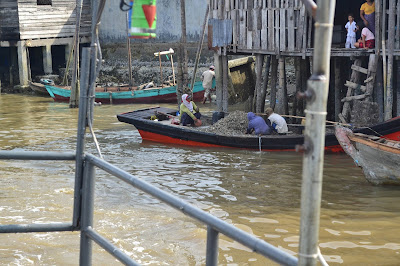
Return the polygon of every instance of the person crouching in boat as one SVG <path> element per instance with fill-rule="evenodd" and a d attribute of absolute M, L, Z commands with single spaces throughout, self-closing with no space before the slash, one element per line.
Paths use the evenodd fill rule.
<path fill-rule="evenodd" d="M 270 121 L 273 128 L 276 132 L 280 134 L 284 134 L 288 133 L 288 129 L 286 121 L 283 117 L 278 114 L 274 113 L 273 109 L 271 108 L 267 108 L 265 112 L 267 115 L 269 121 Z"/>
<path fill-rule="evenodd" d="M 247 115 L 248 121 L 248 126 L 246 134 L 252 134 L 253 132 L 257 135 L 267 135 L 271 134 L 271 128 L 268 126 L 263 118 L 254 114 L 253 112 L 249 112 Z"/>
<path fill-rule="evenodd" d="M 189 125 L 196 126 L 200 126 L 201 124 L 201 119 L 200 121 L 201 115 L 199 109 L 193 101 L 191 101 L 191 96 L 187 94 L 183 94 L 182 97 L 182 103 L 180 106 L 180 111 L 179 118 L 182 125 L 185 126 Z"/>

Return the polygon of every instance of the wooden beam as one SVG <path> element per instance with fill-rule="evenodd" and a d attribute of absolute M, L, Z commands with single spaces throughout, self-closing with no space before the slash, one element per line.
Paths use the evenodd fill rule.
<path fill-rule="evenodd" d="M 359 72 L 364 74 L 368 74 L 368 69 L 355 65 L 353 65 L 352 64 L 351 69 Z"/>
<path fill-rule="evenodd" d="M 363 94 L 361 95 L 351 96 L 343 98 L 341 101 L 342 102 L 349 102 L 355 100 L 361 100 L 367 97 L 368 96 L 370 95 L 367 94 Z"/>
<path fill-rule="evenodd" d="M 362 92 L 365 92 L 366 90 L 366 86 L 361 85 L 350 81 L 346 81 L 346 83 L 344 85 L 349 88 L 356 89 L 361 89 Z"/>

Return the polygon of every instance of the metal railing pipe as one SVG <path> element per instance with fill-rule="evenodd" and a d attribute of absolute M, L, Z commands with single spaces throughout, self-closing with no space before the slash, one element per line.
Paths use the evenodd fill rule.
<path fill-rule="evenodd" d="M 3 160 L 7 160 L 11 159 L 16 160 L 67 160 L 72 161 L 76 158 L 74 153 L 68 152 L 57 152 L 37 151 L 0 151 L 0 159 Z"/>
<path fill-rule="evenodd" d="M 107 239 L 103 237 L 95 231 L 90 226 L 86 228 L 85 227 L 84 231 L 87 235 L 89 237 L 99 245 L 107 251 L 117 259 L 126 265 L 130 265 L 135 266 L 140 264 L 136 262 L 115 246 L 110 243 Z"/>
<path fill-rule="evenodd" d="M 88 227 L 92 227 L 93 223 L 94 201 L 95 174 L 95 170 L 94 165 L 89 162 L 86 162 L 84 168 L 84 180 L 82 189 L 82 193 L 81 224 L 82 231 L 81 229 L 80 250 L 80 265 L 91 265 L 92 257 L 92 242 L 90 238 L 86 234 L 84 230 Z"/>
<path fill-rule="evenodd" d="M 218 242 L 219 232 L 215 230 L 210 226 L 208 226 L 207 229 L 207 239 L 206 258 L 206 266 L 213 266 L 218 265 Z"/>
<path fill-rule="evenodd" d="M 198 208 L 193 206 L 177 197 L 170 194 L 138 178 L 137 178 L 123 170 L 91 154 L 86 154 L 86 160 L 92 163 L 96 166 L 141 190 L 149 194 L 188 215 L 212 227 L 216 230 L 231 238 L 248 247 L 254 251 L 263 255 L 278 263 L 286 265 L 297 265 L 297 258 L 287 253 L 264 241 L 259 239 L 252 235 L 245 232 L 226 222 L 221 220 Z"/>
<path fill-rule="evenodd" d="M 90 62 L 90 48 L 82 48 L 82 59 L 80 87 L 80 96 L 79 113 L 77 131 L 76 161 L 75 174 L 74 199 L 73 222 L 74 226 L 79 226 L 80 220 L 81 197 L 82 179 L 83 166 L 84 156 L 86 124 L 87 106 L 87 97 L 89 80 Z"/>
<path fill-rule="evenodd" d="M 72 231 L 76 230 L 71 223 L 50 223 L 48 224 L 18 224 L 0 225 L 0 233 L 22 233 L 43 232 L 49 232 L 68 231 Z"/>

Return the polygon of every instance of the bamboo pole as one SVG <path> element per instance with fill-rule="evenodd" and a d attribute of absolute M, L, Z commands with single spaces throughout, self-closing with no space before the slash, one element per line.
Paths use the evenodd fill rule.
<path fill-rule="evenodd" d="M 129 12 L 126 12 L 127 31 L 127 46 L 128 58 L 128 62 L 129 80 L 129 86 L 131 90 L 133 85 L 132 72 L 132 61 L 131 48 L 131 44 L 129 36 Z"/>
<path fill-rule="evenodd" d="M 313 66 L 313 73 L 308 82 L 308 87 L 306 95 L 310 95 L 307 99 L 305 137 L 305 142 L 302 147 L 305 152 L 303 158 L 303 173 L 301 199 L 300 243 L 299 244 L 299 265 L 316 265 L 316 261 L 319 253 L 318 248 L 320 207 L 321 203 L 323 166 L 324 156 L 325 130 L 327 103 L 329 84 L 329 74 L 332 32 L 335 9 L 335 0 L 320 0 L 318 3 L 315 26 Z"/>
<path fill-rule="evenodd" d="M 160 81 L 161 87 L 163 87 L 163 83 L 162 70 L 161 55 L 161 50 L 158 55 L 159 59 L 160 73 Z"/>
<path fill-rule="evenodd" d="M 205 29 L 207 25 L 207 21 L 209 12 L 209 5 L 207 4 L 205 16 L 202 29 L 201 38 L 200 42 L 199 43 L 196 55 L 196 60 L 193 72 L 192 81 L 191 79 L 191 84 L 190 89 L 192 93 L 193 91 L 194 85 L 197 69 L 200 57 L 203 44 L 205 35 Z"/>
<path fill-rule="evenodd" d="M 171 63 L 173 78 L 173 85 L 175 86 L 176 85 L 175 74 L 174 65 L 173 56 L 171 53 L 170 57 L 171 55 Z"/>
<path fill-rule="evenodd" d="M 82 10 L 82 6 L 83 0 L 76 0 L 76 16 L 75 39 L 74 60 L 74 65 L 71 84 L 71 93 L 69 103 L 69 108 L 75 108 L 79 107 L 79 96 L 78 98 L 80 88 L 79 87 L 79 42 L 80 44 L 79 38 L 80 26 Z"/>

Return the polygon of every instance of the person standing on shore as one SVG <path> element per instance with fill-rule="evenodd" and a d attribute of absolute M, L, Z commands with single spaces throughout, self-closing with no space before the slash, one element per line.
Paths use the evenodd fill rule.
<path fill-rule="evenodd" d="M 207 99 L 208 98 L 211 104 L 211 92 L 213 81 L 213 80 L 215 77 L 215 70 L 214 66 L 210 66 L 209 69 L 209 70 L 204 71 L 201 77 L 203 88 L 205 89 L 203 103 L 204 105 Z"/>

